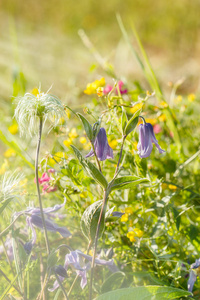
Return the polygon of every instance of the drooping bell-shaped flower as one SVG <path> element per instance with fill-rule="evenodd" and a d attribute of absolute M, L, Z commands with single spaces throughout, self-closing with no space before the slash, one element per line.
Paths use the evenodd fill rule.
<path fill-rule="evenodd" d="M 158 142 L 153 131 L 153 127 L 150 123 L 146 123 L 144 124 L 140 124 L 139 127 L 139 142 L 137 146 L 139 156 L 142 158 L 146 158 L 150 155 L 153 148 L 153 144 L 151 143 L 154 143 L 159 151 L 159 153 L 162 153 L 166 151 L 162 150 L 158 143 Z"/>
<path fill-rule="evenodd" d="M 94 142 L 94 145 L 95 151 L 99 160 L 102 161 L 103 161 L 109 158 L 113 158 L 113 151 L 111 147 L 109 146 L 105 129 L 101 127 Z M 92 148 L 91 151 L 85 156 L 87 157 L 85 158 L 94 156 L 94 152 Z"/>
<path fill-rule="evenodd" d="M 74 270 L 79 277 L 81 277 L 81 284 L 80 284 L 82 289 L 86 286 L 87 282 L 87 271 L 91 269 L 92 256 L 85 254 L 81 251 L 80 250 L 71 251 L 71 252 L 65 256 L 65 262 L 64 266 L 65 270 L 67 270 L 69 265 L 73 270 Z M 95 260 L 95 265 L 98 265 L 107 266 L 113 273 L 117 271 L 116 267 L 113 260 L 105 260 L 97 258 Z M 53 287 L 48 289 L 48 290 L 52 292 L 53 291 L 59 287 L 58 281 L 56 280 L 53 285 Z M 64 278 L 63 276 L 59 276 L 60 280 L 63 282 Z"/>
<path fill-rule="evenodd" d="M 189 275 L 189 279 L 187 284 L 188 288 L 188 291 L 191 292 L 192 292 L 195 281 L 196 283 L 197 276 L 200 276 L 200 259 L 196 259 L 195 263 L 192 264 L 190 268 L 191 268 Z"/>

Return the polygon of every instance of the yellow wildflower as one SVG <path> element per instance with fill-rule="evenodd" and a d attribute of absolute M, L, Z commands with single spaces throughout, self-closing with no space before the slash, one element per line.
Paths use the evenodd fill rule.
<path fill-rule="evenodd" d="M 168 104 L 164 101 L 163 101 L 159 104 L 164 108 L 168 107 Z"/>
<path fill-rule="evenodd" d="M 142 102 L 140 103 L 135 104 L 131 109 L 130 107 L 130 113 L 134 114 L 134 113 L 143 107 L 143 103 Z"/>
<path fill-rule="evenodd" d="M 134 232 L 132 231 L 131 231 L 127 233 L 127 236 L 131 242 L 135 242 L 136 241 Z"/>
<path fill-rule="evenodd" d="M 87 143 L 87 139 L 84 137 L 80 137 L 79 141 L 80 141 L 81 144 L 86 144 Z"/>
<path fill-rule="evenodd" d="M 103 92 L 104 88 L 102 87 L 98 87 L 96 91 L 97 95 L 100 97 L 101 97 L 105 94 Z"/>
<path fill-rule="evenodd" d="M 163 114 L 158 117 L 158 118 L 160 122 L 165 122 L 166 121 L 166 117 L 165 114 Z"/>
<path fill-rule="evenodd" d="M 132 229 L 134 230 L 128 232 L 127 235 L 127 236 L 131 242 L 135 242 L 136 241 L 135 237 L 140 238 L 142 237 L 144 233 L 143 232 L 143 231 L 137 228 Z"/>
<path fill-rule="evenodd" d="M 88 95 L 95 94 L 97 89 L 97 88 L 102 87 L 105 85 L 105 80 L 103 77 L 99 80 L 95 80 L 94 82 L 87 84 L 86 90 L 84 90 L 84 93 Z"/>
<path fill-rule="evenodd" d="M 69 138 L 73 140 L 74 139 L 77 137 L 78 137 L 78 135 L 76 131 L 76 128 L 71 128 L 73 129 L 69 132 L 68 136 L 69 134 Z"/>
<path fill-rule="evenodd" d="M 115 140 L 110 141 L 109 144 L 112 149 L 116 149 L 116 148 L 118 144 L 117 140 L 113 139 Z"/>
<path fill-rule="evenodd" d="M 31 95 L 32 94 L 37 97 L 40 93 L 38 89 L 39 88 L 35 88 L 31 91 Z"/>
<path fill-rule="evenodd" d="M 15 150 L 11 148 L 10 148 L 6 150 L 3 155 L 5 155 L 3 156 L 7 158 L 15 156 L 16 154 Z"/>
<path fill-rule="evenodd" d="M 188 95 L 188 100 L 191 102 L 193 102 L 196 98 L 195 94 L 192 93 Z"/>
<path fill-rule="evenodd" d="M 177 186 L 169 184 L 168 188 L 169 186 L 169 189 L 174 190 L 178 189 L 177 188 Z"/>
<path fill-rule="evenodd" d="M 86 198 L 87 195 L 87 191 L 82 191 L 84 192 L 80 193 L 80 197 L 82 198 Z"/>
<path fill-rule="evenodd" d="M 126 212 L 123 216 L 122 214 L 121 221 L 123 222 L 127 222 L 128 220 L 128 214 Z"/>
<path fill-rule="evenodd" d="M 9 125 L 8 129 L 11 134 L 15 135 L 18 131 L 18 125 L 16 124 L 14 124 L 10 126 Z"/>
<path fill-rule="evenodd" d="M 64 140 L 63 143 L 66 147 L 68 147 L 72 144 L 72 140 L 70 139 L 66 139 L 68 140 Z"/>
<path fill-rule="evenodd" d="M 125 213 L 130 214 L 134 213 L 133 212 L 133 211 L 132 207 L 129 207 L 125 208 Z"/>
<path fill-rule="evenodd" d="M 147 124 L 148 123 L 149 123 L 153 126 L 157 123 L 157 119 L 155 118 L 149 118 L 145 119 Z"/>
<path fill-rule="evenodd" d="M 67 159 L 68 158 L 66 154 L 67 153 L 62 152 L 58 152 L 56 153 L 52 156 L 56 159 L 55 160 L 52 158 L 49 159 L 49 164 L 52 165 L 53 165 L 57 162 L 59 162 L 63 159 Z"/>

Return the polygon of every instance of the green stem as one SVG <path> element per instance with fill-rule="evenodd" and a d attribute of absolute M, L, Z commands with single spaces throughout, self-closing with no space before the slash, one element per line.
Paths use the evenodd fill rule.
<path fill-rule="evenodd" d="M 122 139 L 122 143 L 121 147 L 118 161 L 114 176 L 113 180 L 114 179 L 115 179 L 118 174 L 119 166 L 121 161 L 122 155 L 124 144 L 126 137 L 126 135 L 124 135 Z"/>
<path fill-rule="evenodd" d="M 65 290 L 59 277 L 56 273 L 55 271 L 54 273 L 56 278 L 59 284 L 60 288 L 61 288 L 63 293 L 65 296 L 66 300 L 69 300 L 68 296 Z"/>
<path fill-rule="evenodd" d="M 95 237 L 94 248 L 92 260 L 91 269 L 90 283 L 89 290 L 89 300 L 92 300 L 92 287 L 94 272 L 95 257 L 96 255 L 97 246 L 99 234 L 101 224 L 106 208 L 107 204 L 108 194 L 106 190 L 104 190 L 104 197 L 102 206 L 100 214 L 98 221 L 96 233 Z"/>
<path fill-rule="evenodd" d="M 39 119 L 39 133 L 37 146 L 36 151 L 35 168 L 35 172 L 36 182 L 38 197 L 42 222 L 44 230 L 45 239 L 47 251 L 48 254 L 50 254 L 50 249 L 47 232 L 45 221 L 45 220 L 42 203 L 41 197 L 39 184 L 38 167 L 38 163 L 40 147 L 41 142 L 42 130 L 43 120 L 41 116 Z"/>

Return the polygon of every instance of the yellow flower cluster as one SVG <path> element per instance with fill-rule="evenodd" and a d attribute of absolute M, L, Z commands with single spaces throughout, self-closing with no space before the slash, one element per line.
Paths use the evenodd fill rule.
<path fill-rule="evenodd" d="M 52 158 L 49 158 L 49 161 L 48 161 L 50 165 L 54 165 L 56 162 L 60 162 L 62 159 L 66 159 L 68 158 L 66 154 L 66 153 L 59 151 L 60 152 L 56 152 L 55 154 L 53 154 L 54 159 L 55 157 L 55 160 Z"/>
<path fill-rule="evenodd" d="M 97 89 L 101 87 L 105 86 L 105 78 L 103 77 L 99 80 L 95 80 L 94 82 L 90 83 L 88 83 L 86 89 L 85 88 L 84 93 L 88 95 L 95 94 L 97 93 Z"/>
<path fill-rule="evenodd" d="M 193 102 L 196 98 L 195 94 L 191 93 L 193 94 L 189 94 L 188 97 L 188 101 Z"/>
<path fill-rule="evenodd" d="M 9 132 L 13 135 L 17 134 L 18 130 L 18 125 L 16 124 L 14 124 L 8 127 Z"/>
<path fill-rule="evenodd" d="M 85 150 L 89 150 L 91 146 L 91 145 L 88 141 L 87 143 L 87 139 L 84 137 L 80 137 L 79 141 L 81 141 L 79 142 L 83 145 L 83 149 Z"/>
<path fill-rule="evenodd" d="M 127 222 L 129 218 L 129 215 L 133 213 L 133 211 L 132 207 L 128 207 L 126 208 L 125 209 L 125 213 L 126 214 L 122 215 L 121 220 L 123 222 Z"/>
<path fill-rule="evenodd" d="M 144 232 L 141 230 L 137 228 L 132 229 L 134 230 L 128 232 L 127 235 L 127 236 L 131 242 L 135 242 L 137 240 L 134 238 L 138 237 L 136 238 L 140 238 L 143 236 Z"/>
<path fill-rule="evenodd" d="M 4 152 L 3 156 L 4 154 L 4 157 L 9 158 L 15 156 L 16 154 L 15 150 L 11 148 L 9 148 Z"/>
<path fill-rule="evenodd" d="M 143 103 L 142 102 L 140 103 L 135 104 L 131 109 L 130 107 L 130 113 L 134 114 L 135 112 L 143 107 Z"/>
<path fill-rule="evenodd" d="M 69 133 L 69 135 L 68 133 L 69 138 L 63 141 L 63 144 L 67 147 L 69 147 L 72 143 L 74 139 L 78 137 L 78 135 L 76 131 L 76 128 L 72 128 L 72 129 Z"/>

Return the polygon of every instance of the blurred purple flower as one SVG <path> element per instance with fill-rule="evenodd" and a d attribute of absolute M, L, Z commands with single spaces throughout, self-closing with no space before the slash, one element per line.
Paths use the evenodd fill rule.
<path fill-rule="evenodd" d="M 187 284 L 189 293 L 190 292 L 192 292 L 195 281 L 196 283 L 197 276 L 200 276 L 200 259 L 196 259 L 195 263 L 191 264 L 190 268 L 191 268 L 189 275 L 188 283 Z"/>
<path fill-rule="evenodd" d="M 72 266 L 70 267 L 75 270 L 76 274 L 81 277 L 81 287 L 82 289 L 86 286 L 87 282 L 87 271 L 91 269 L 92 256 L 85 254 L 78 250 L 71 251 L 71 252 L 65 256 L 65 262 L 64 267 L 67 271 L 68 266 Z M 108 266 L 110 269 L 113 265 L 114 266 L 116 267 L 113 260 L 105 260 L 97 258 L 95 260 L 95 264 L 97 265 L 101 265 Z M 54 291 L 59 285 L 57 281 L 57 279 L 54 283 L 52 288 L 47 290 L 51 291 Z M 60 276 L 61 281 L 63 281 L 65 277 Z M 88 261 L 87 263 L 85 262 Z"/>
<path fill-rule="evenodd" d="M 105 160 L 109 158 L 113 158 L 113 151 L 111 147 L 109 146 L 105 129 L 101 127 L 94 142 L 94 145 L 95 151 L 99 160 L 101 161 Z M 91 151 L 85 156 L 87 157 L 85 158 L 94 156 L 94 152 L 92 148 Z"/>
<path fill-rule="evenodd" d="M 140 157 L 142 158 L 146 158 L 150 155 L 153 148 L 152 142 L 153 143 L 154 143 L 159 151 L 159 153 L 161 153 L 165 152 L 165 151 L 161 149 L 156 138 L 155 137 L 153 130 L 153 126 L 149 123 L 145 123 L 147 124 L 140 124 L 139 127 L 139 142 L 137 146 L 138 152 Z"/>
<path fill-rule="evenodd" d="M 32 232 L 32 239 L 24 245 L 25 250 L 30 253 L 31 250 L 36 241 L 36 232 L 34 227 L 39 227 L 37 228 L 43 229 L 42 217 L 41 216 L 40 209 L 38 208 L 27 208 L 29 209 L 16 213 L 15 215 L 21 214 L 22 212 L 27 215 L 26 221 Z M 72 235 L 66 227 L 62 227 L 53 222 L 51 219 L 52 218 L 56 217 L 56 214 L 53 213 L 57 211 L 60 209 L 65 205 L 66 201 L 66 198 L 63 204 L 58 205 L 57 203 L 54 207 L 52 207 L 44 208 L 43 210 L 45 217 L 45 222 L 47 230 L 48 231 L 54 232 L 58 232 L 64 237 L 68 237 Z M 62 217 L 62 215 L 57 215 Z"/>
<path fill-rule="evenodd" d="M 12 238 L 8 237 L 7 238 L 5 242 L 3 247 L 3 245 L 0 246 L 0 256 L 4 251 L 4 246 L 5 246 L 8 257 L 11 261 L 12 261 L 14 257 L 13 250 L 12 242 Z"/>

